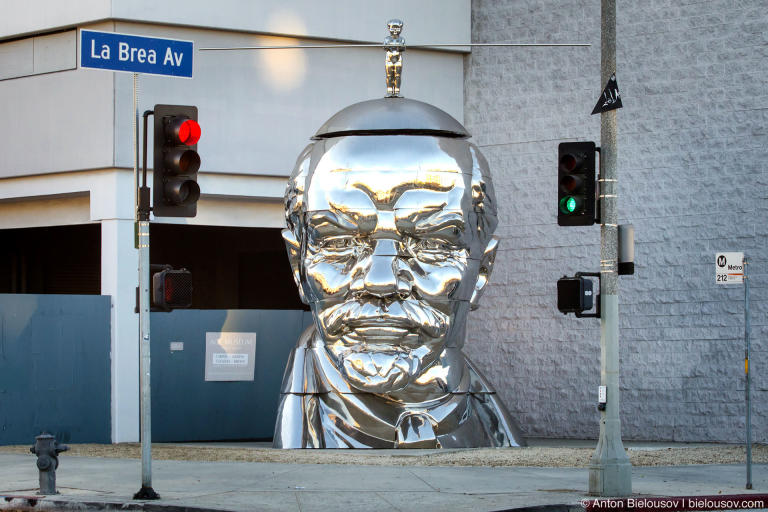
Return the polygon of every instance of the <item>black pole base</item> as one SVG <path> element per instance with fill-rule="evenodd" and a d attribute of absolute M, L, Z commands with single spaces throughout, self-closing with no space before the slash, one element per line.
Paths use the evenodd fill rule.
<path fill-rule="evenodd" d="M 143 486 L 138 492 L 134 494 L 133 499 L 142 500 L 155 500 L 160 499 L 160 495 L 157 494 L 152 487 Z"/>

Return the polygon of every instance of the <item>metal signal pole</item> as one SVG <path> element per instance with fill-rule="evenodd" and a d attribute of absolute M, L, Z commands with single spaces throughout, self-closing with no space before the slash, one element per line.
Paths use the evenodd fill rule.
<path fill-rule="evenodd" d="M 595 452 L 591 459 L 589 469 L 589 493 L 598 496 L 626 496 L 631 494 L 631 464 L 622 444 L 619 414 L 619 362 L 618 273 L 617 138 L 617 109 L 601 113 L 601 176 L 600 180 L 601 232 L 601 385 L 606 387 L 606 407 L 601 412 L 599 439 Z M 616 13 L 615 0 L 601 0 L 601 84 L 606 84 L 616 69 Z"/>
<path fill-rule="evenodd" d="M 137 200 L 135 218 L 136 224 L 137 246 L 139 254 L 139 294 L 138 298 L 139 318 L 140 380 L 141 395 L 140 400 L 141 479 L 142 483 L 140 490 L 134 494 L 134 499 L 151 500 L 161 498 L 152 487 L 151 458 L 151 410 L 150 311 L 149 279 L 150 265 L 150 229 L 149 225 L 150 213 L 149 191 L 146 186 L 147 114 L 144 115 L 144 142 L 143 146 L 144 168 L 142 186 L 138 186 L 139 146 L 138 73 L 134 73 L 135 155 L 136 196 Z"/>

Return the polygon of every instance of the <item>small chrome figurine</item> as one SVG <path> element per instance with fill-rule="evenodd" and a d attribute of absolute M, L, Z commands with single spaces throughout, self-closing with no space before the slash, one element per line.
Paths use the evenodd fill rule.
<path fill-rule="evenodd" d="M 403 22 L 398 19 L 392 19 L 387 22 L 388 29 L 390 35 L 385 38 L 384 42 L 386 53 L 386 71 L 387 97 L 399 97 L 400 93 L 401 78 L 403 59 L 403 53 L 405 50 L 405 39 L 399 36 L 403 28 Z"/>

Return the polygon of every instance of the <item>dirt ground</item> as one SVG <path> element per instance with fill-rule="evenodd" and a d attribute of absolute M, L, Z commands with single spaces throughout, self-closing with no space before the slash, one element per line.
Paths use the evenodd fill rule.
<path fill-rule="evenodd" d="M 426 450 L 423 454 L 413 450 L 401 453 L 396 450 L 283 450 L 245 446 L 241 448 L 164 444 L 152 445 L 152 458 L 158 460 L 230 461 L 313 464 L 396 465 L 431 466 L 518 466 L 551 467 L 587 467 L 594 448 L 527 447 L 523 448 L 447 450 L 443 451 Z M 724 445 L 714 445 L 679 448 L 627 449 L 633 466 L 653 466 L 707 464 L 728 464 L 745 463 L 745 450 L 744 446 Z M 108 445 L 90 444 L 74 444 L 60 457 L 77 456 L 140 459 L 140 446 L 137 442 Z M 768 445 L 754 445 L 752 452 L 754 463 L 768 463 Z M 33 457 L 29 450 L 29 445 L 19 446 L 0 446 L 0 452 L 26 453 Z"/>

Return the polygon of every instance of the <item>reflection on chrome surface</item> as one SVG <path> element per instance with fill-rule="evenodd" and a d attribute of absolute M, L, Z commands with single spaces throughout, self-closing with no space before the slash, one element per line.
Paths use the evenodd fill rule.
<path fill-rule="evenodd" d="M 287 228 L 283 232 L 293 273 L 302 300 L 310 306 L 315 323 L 302 334 L 287 363 L 273 445 L 282 448 L 407 448 L 517 446 L 524 443 L 518 429 L 490 385 L 462 352 L 468 312 L 477 307 L 492 270 L 498 243 L 493 234 L 497 224 L 496 200 L 488 164 L 476 146 L 466 140 L 468 133 L 454 118 L 429 104 L 396 97 L 400 76 L 392 82 L 387 60 L 388 97 L 351 105 L 327 121 L 298 159 L 285 193 Z M 392 37 L 397 37 L 402 26 L 393 23 L 389 24 Z"/>

